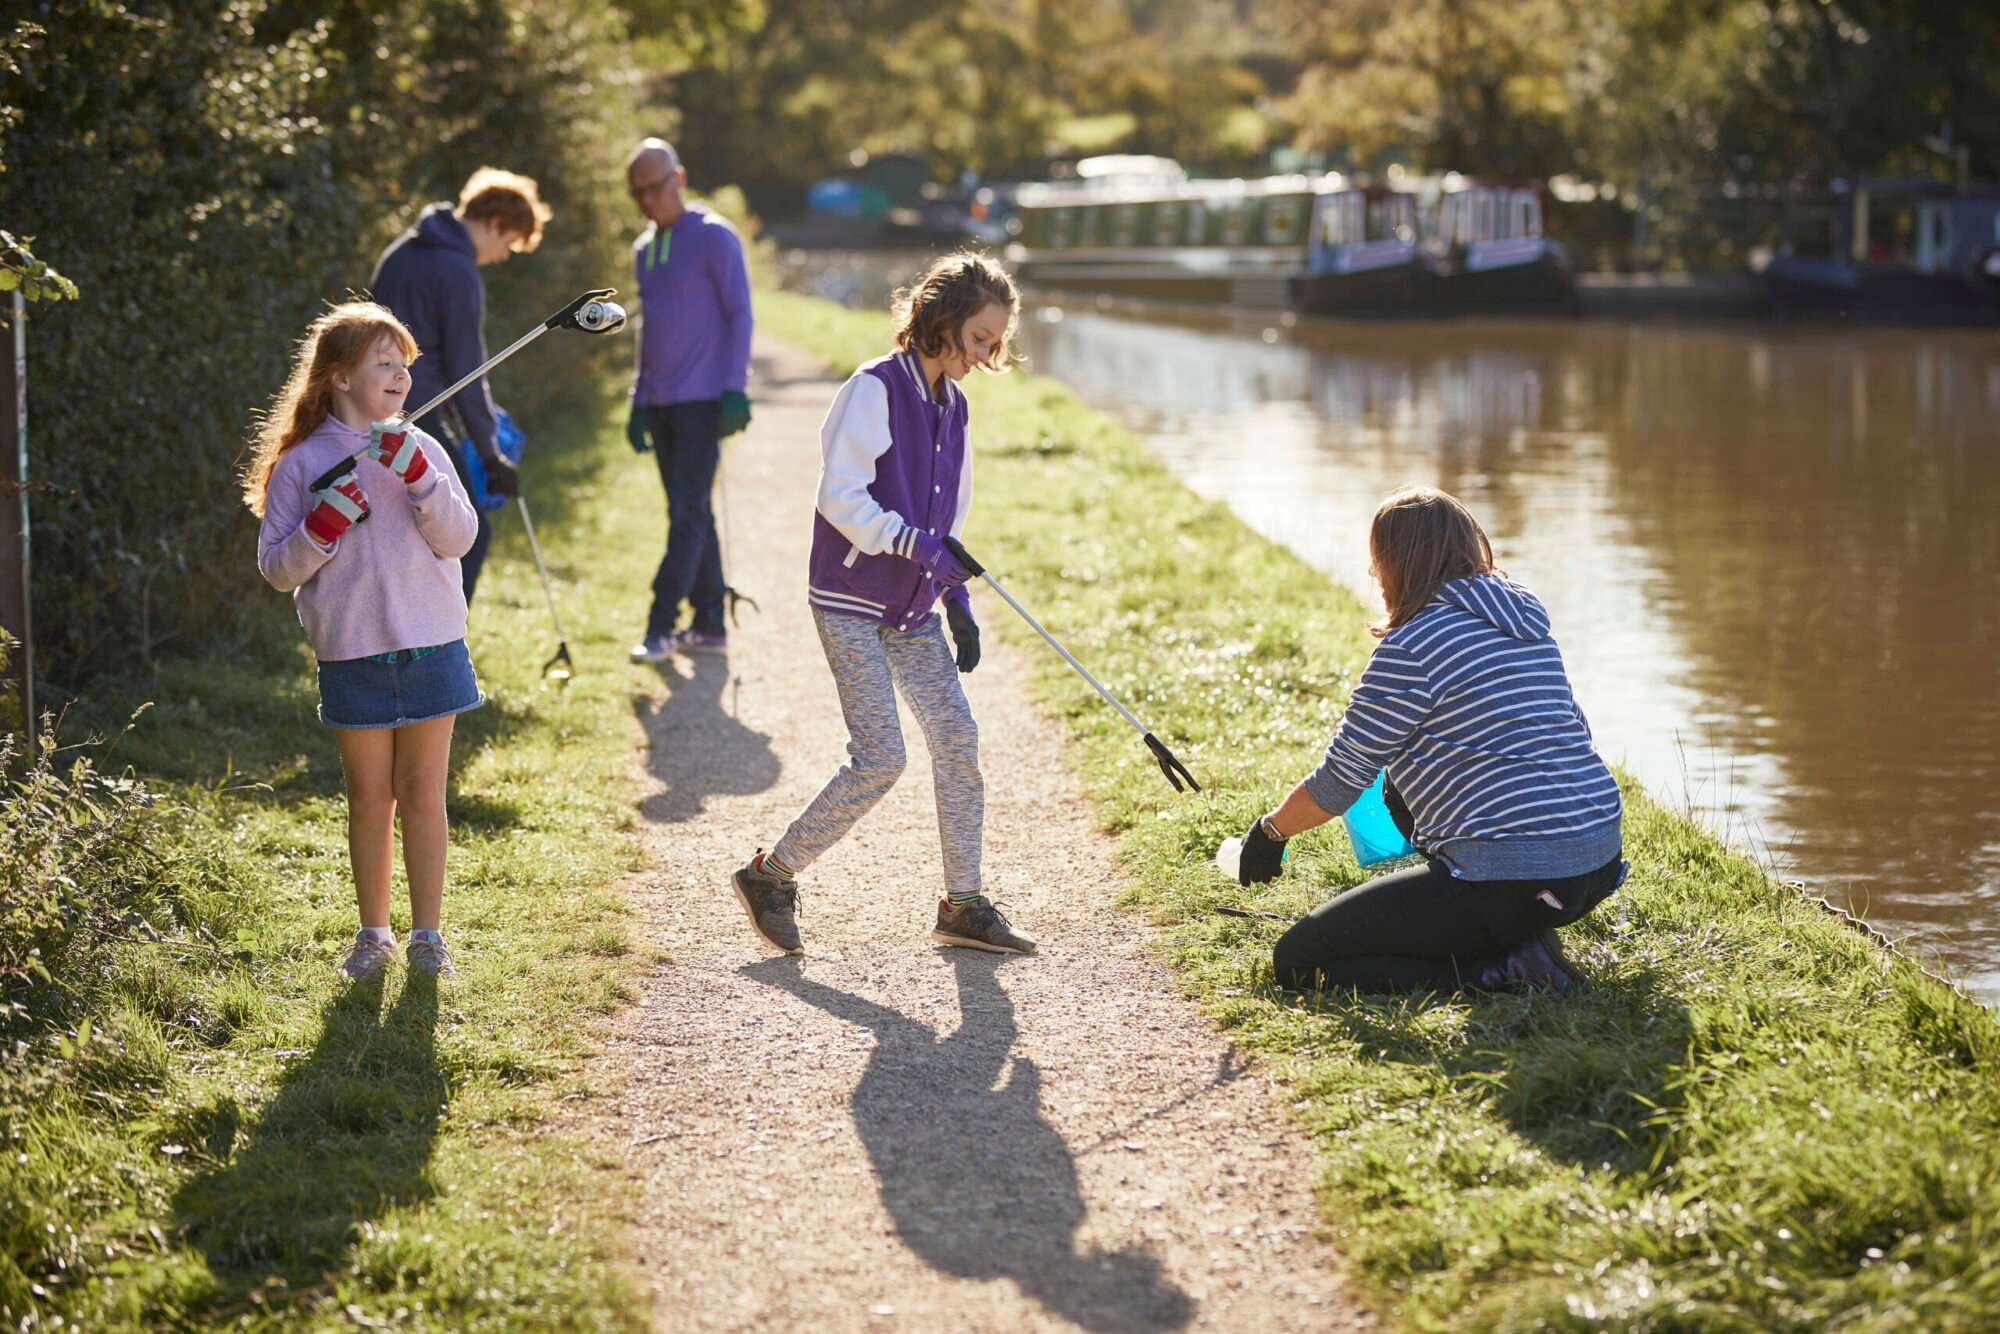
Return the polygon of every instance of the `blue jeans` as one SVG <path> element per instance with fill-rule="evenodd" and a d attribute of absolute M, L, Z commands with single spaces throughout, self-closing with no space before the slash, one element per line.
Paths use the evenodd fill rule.
<path fill-rule="evenodd" d="M 667 498 L 669 527 L 665 552 L 655 576 L 647 629 L 648 636 L 664 635 L 674 631 L 680 602 L 685 598 L 693 605 L 692 629 L 698 633 L 718 636 L 725 633 L 723 612 L 725 589 L 711 499 L 720 450 L 720 401 L 709 400 L 646 408 L 646 424 Z"/>

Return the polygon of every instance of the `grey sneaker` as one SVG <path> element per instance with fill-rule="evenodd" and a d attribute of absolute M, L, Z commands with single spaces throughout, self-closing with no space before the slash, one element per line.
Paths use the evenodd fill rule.
<path fill-rule="evenodd" d="M 770 946 L 787 954 L 798 955 L 804 952 L 796 917 L 799 904 L 797 882 L 758 871 L 754 860 L 733 873 L 732 881 L 737 899 L 744 909 L 756 934 Z"/>
<path fill-rule="evenodd" d="M 999 908 L 988 898 L 983 895 L 954 908 L 947 900 L 939 900 L 936 925 L 931 934 L 932 943 L 943 946 L 961 946 L 999 953 L 1031 953 L 1038 947 L 1035 939 L 1013 928 Z"/>
<path fill-rule="evenodd" d="M 356 981 L 372 978 L 382 972 L 394 960 L 395 946 L 393 941 L 377 941 L 359 932 L 343 954 L 336 968 L 344 977 Z"/>
<path fill-rule="evenodd" d="M 440 938 L 436 941 L 412 938 L 406 945 L 406 964 L 411 974 L 424 973 L 439 977 L 454 977 L 458 971 L 447 944 Z"/>

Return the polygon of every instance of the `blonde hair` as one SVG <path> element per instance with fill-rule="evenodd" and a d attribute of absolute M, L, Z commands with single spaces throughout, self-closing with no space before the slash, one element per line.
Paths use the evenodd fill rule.
<path fill-rule="evenodd" d="M 489 220 L 502 232 L 515 237 L 510 247 L 514 253 L 532 252 L 540 245 L 543 227 L 552 218 L 552 210 L 540 199 L 537 184 L 532 178 L 493 167 L 481 167 L 468 178 L 459 195 L 458 212 L 466 221 Z"/>
<path fill-rule="evenodd" d="M 242 487 L 245 503 L 254 515 L 263 517 L 270 477 L 279 459 L 317 429 L 333 411 L 334 380 L 343 372 L 353 374 L 371 351 L 385 339 L 397 347 L 408 361 L 414 361 L 420 352 L 408 329 L 386 308 L 373 302 L 351 301 L 332 308 L 314 321 L 301 343 L 292 371 L 256 429 Z"/>
<path fill-rule="evenodd" d="M 1373 571 L 1382 588 L 1387 614 L 1385 621 L 1367 627 L 1378 638 L 1413 619 L 1447 582 L 1483 573 L 1503 573 L 1494 564 L 1489 540 L 1466 506 L 1456 498 L 1435 488 L 1418 486 L 1402 489 L 1385 498 L 1374 515 L 1370 532 L 1370 552 Z"/>
<path fill-rule="evenodd" d="M 980 366 L 991 373 L 1004 371 L 1013 358 L 1012 344 L 1018 324 L 1018 299 L 1012 281 L 999 266 L 977 252 L 962 251 L 935 259 L 911 285 L 895 294 L 893 311 L 896 327 L 896 347 L 935 359 L 956 343 L 964 323 L 990 303 L 1002 306 L 1009 315 L 1004 333 Z"/>

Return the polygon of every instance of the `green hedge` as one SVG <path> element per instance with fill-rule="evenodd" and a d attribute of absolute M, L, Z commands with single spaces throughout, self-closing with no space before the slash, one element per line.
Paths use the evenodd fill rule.
<path fill-rule="evenodd" d="M 253 523 L 236 498 L 234 479 L 254 415 L 281 382 L 298 337 L 319 308 L 365 286 L 376 253 L 432 199 L 452 196 L 472 169 L 490 162 L 535 176 L 556 213 L 541 250 L 489 270 L 488 337 L 501 346 L 584 285 L 618 285 L 633 216 L 621 186 L 620 156 L 638 131 L 621 17 L 606 0 L 537 7 L 526 0 L 386 0 L 381 4 L 198 0 L 47 0 L 22 6 L 0 31 L 0 221 L 77 281 L 82 298 L 34 316 L 28 373 L 34 473 L 58 489 L 35 504 L 38 667 L 59 688 L 150 663 L 156 650 L 236 634 L 236 609 L 262 594 L 251 558 Z M 501 368 L 495 389 L 528 425 L 552 387 L 584 380 L 568 372 L 579 351 L 552 340 L 525 365 Z"/>

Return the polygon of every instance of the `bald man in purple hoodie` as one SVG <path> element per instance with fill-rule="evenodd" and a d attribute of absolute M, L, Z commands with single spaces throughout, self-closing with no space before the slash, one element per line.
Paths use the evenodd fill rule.
<path fill-rule="evenodd" d="M 641 330 L 627 435 L 635 451 L 653 450 L 669 504 L 667 547 L 655 577 L 645 635 L 630 651 L 634 661 L 660 662 L 677 652 L 726 652 L 723 573 L 710 499 L 723 438 L 746 428 L 751 418 L 746 390 L 752 329 L 751 303 L 743 247 L 732 224 L 709 208 L 686 202 L 686 174 L 670 144 L 650 137 L 628 159 L 628 184 L 635 203 L 651 225 L 634 244 Z M 676 630 L 681 600 L 692 602 L 691 624 Z"/>

